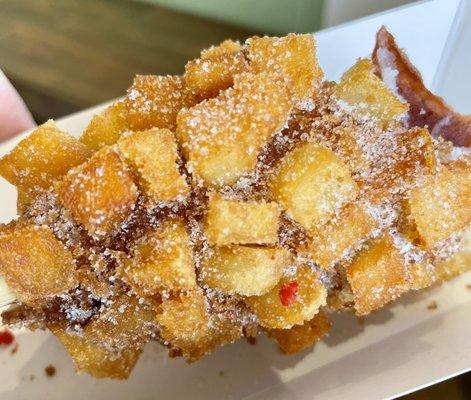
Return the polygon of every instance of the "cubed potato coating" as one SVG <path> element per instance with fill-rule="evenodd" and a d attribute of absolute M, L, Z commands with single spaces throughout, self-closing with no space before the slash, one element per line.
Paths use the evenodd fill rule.
<path fill-rule="evenodd" d="M 369 235 L 378 225 L 374 219 L 361 204 L 351 203 L 343 208 L 338 217 L 331 221 L 310 240 L 308 246 L 308 251 L 313 260 L 323 268 L 330 269 L 334 266 L 334 263 L 342 259 L 349 250 L 354 248 Z"/>
<path fill-rule="evenodd" d="M 126 116 L 126 110 L 123 101 L 117 101 L 100 113 L 94 116 L 87 127 L 85 129 L 80 139 L 80 141 L 94 151 L 98 150 L 104 146 L 115 144 L 119 139 L 123 131 L 125 131 L 128 127 Z"/>
<path fill-rule="evenodd" d="M 208 353 L 216 346 L 225 343 L 234 341 L 242 335 L 242 331 L 241 327 L 224 318 L 217 315 L 210 315 L 208 311 L 208 306 L 203 294 L 199 289 L 182 294 L 177 298 L 166 300 L 162 303 L 162 312 L 156 316 L 161 328 L 160 333 L 163 339 L 169 343 L 172 348 L 179 349 L 188 360 L 193 361 Z"/>
<path fill-rule="evenodd" d="M 91 151 L 75 138 L 59 130 L 53 121 L 48 121 L 33 131 L 28 137 L 23 140 L 8 154 L 0 160 L 0 175 L 21 190 L 33 195 L 44 189 L 48 189 L 54 182 L 72 168 L 82 163 L 91 156 Z"/>
<path fill-rule="evenodd" d="M 53 333 L 62 343 L 73 360 L 77 370 L 85 372 L 96 378 L 127 379 L 138 360 L 142 350 L 131 348 L 124 350 L 118 355 L 108 352 L 110 351 L 98 343 L 88 340 L 82 335 L 71 333 L 59 328 L 50 328 Z"/>
<path fill-rule="evenodd" d="M 273 289 L 264 295 L 247 297 L 245 301 L 258 318 L 260 325 L 266 328 L 281 329 L 287 329 L 311 319 L 318 313 L 320 307 L 326 304 L 327 291 L 319 280 L 316 273 L 308 266 L 303 265 L 298 267 L 296 274 L 293 276 L 284 276 Z M 291 290 L 289 304 L 283 305 L 282 300 L 283 294 L 287 287 Z"/>
<path fill-rule="evenodd" d="M 436 174 L 427 176 L 423 185 L 411 190 L 409 199 L 411 216 L 414 220 L 418 231 L 426 246 L 431 249 L 440 242 L 447 239 L 453 233 L 467 228 L 471 222 L 471 167 L 451 162 L 448 166 L 444 167 Z"/>
<path fill-rule="evenodd" d="M 415 263 L 411 264 L 408 268 L 409 274 L 409 281 L 411 289 L 417 290 L 425 288 L 430 286 L 435 283 L 437 279 L 434 266 L 430 265 L 425 262 Z"/>
<path fill-rule="evenodd" d="M 208 240 L 211 245 L 221 246 L 233 244 L 259 244 L 272 245 L 278 243 L 278 232 L 280 224 L 279 220 L 281 212 L 281 207 L 275 202 L 256 202 L 252 201 L 248 202 L 224 199 L 222 196 L 215 194 L 210 196 L 205 221 L 204 229 Z"/>
<path fill-rule="evenodd" d="M 27 222 L 19 221 L 3 227 L 0 232 L 0 272 L 9 286 L 16 292 L 20 301 L 32 307 L 40 307 L 54 296 L 64 293 L 78 285 L 75 262 L 69 250 L 56 238 L 51 230 L 45 226 L 34 226 Z"/>
<path fill-rule="evenodd" d="M 137 75 L 134 80 L 133 84 L 128 90 L 124 102 L 126 113 L 127 122 L 131 130 L 146 130 L 154 127 L 175 130 L 177 114 L 184 107 L 190 107 L 197 102 L 196 98 L 185 86 L 183 78 L 179 76 L 169 76 Z"/>
<path fill-rule="evenodd" d="M 112 231 L 128 217 L 134 207 L 138 193 L 131 174 L 127 167 L 118 154 L 112 148 L 103 148 L 94 154 L 90 160 L 71 171 L 57 184 L 55 189 L 64 207 L 69 210 L 73 218 L 85 226 L 89 233 L 100 236 Z"/>
<path fill-rule="evenodd" d="M 439 262 L 435 269 L 435 274 L 438 280 L 442 281 L 446 281 L 451 279 L 467 271 L 471 270 L 471 229 L 468 228 L 464 234 L 464 236 L 461 250 L 448 259 Z"/>
<path fill-rule="evenodd" d="M 383 306 L 398 297 L 409 289 L 408 276 L 407 269 L 403 257 L 395 246 L 391 237 L 387 232 L 380 237 L 371 242 L 367 248 L 359 253 L 354 260 L 347 268 L 347 278 L 354 296 L 354 305 L 357 315 L 365 315 Z"/>
<path fill-rule="evenodd" d="M 217 46 L 212 46 L 208 48 L 201 51 L 201 59 L 207 59 L 214 58 L 220 56 L 224 54 L 228 54 L 237 52 L 243 49 L 243 46 L 238 41 L 234 41 L 230 39 L 226 39 Z"/>
<path fill-rule="evenodd" d="M 267 335 L 275 340 L 278 344 L 281 350 L 286 354 L 294 354 L 312 346 L 319 340 L 329 332 L 331 324 L 325 312 L 321 310 L 310 320 L 305 322 L 301 325 L 296 325 L 289 329 L 271 329 L 267 330 Z"/>
<path fill-rule="evenodd" d="M 199 271 L 199 276 L 203 283 L 211 288 L 217 289 L 224 293 L 231 294 L 236 294 L 248 296 L 259 295 L 266 293 L 276 285 L 283 275 L 283 270 L 291 264 L 292 260 L 290 252 L 280 247 L 258 247 L 236 246 L 228 246 L 213 249 L 213 253 L 210 258 L 204 261 Z"/>
<path fill-rule="evenodd" d="M 202 102 L 192 108 L 183 110 L 178 115 L 177 137 L 188 160 L 188 168 L 198 177 L 202 178 L 208 185 L 215 186 L 233 185 L 239 178 L 253 170 L 256 166 L 258 154 L 268 140 L 283 127 L 288 117 L 291 107 L 286 88 L 283 83 L 276 82 L 269 74 L 242 74 L 236 76 L 233 87 L 222 92 L 216 97 Z"/>
<path fill-rule="evenodd" d="M 370 59 L 360 59 L 343 75 L 339 84 L 334 87 L 333 94 L 342 104 L 359 116 L 368 116 L 376 119 L 381 126 L 385 128 L 393 122 L 398 120 L 407 113 L 409 106 L 405 103 L 401 102 L 382 80 L 374 74 L 374 68 Z"/>
<path fill-rule="evenodd" d="M 293 96 L 297 102 L 303 101 L 309 99 L 315 89 L 320 83 L 323 77 L 323 73 L 317 61 L 316 46 L 314 36 L 310 34 L 298 35 L 294 34 L 290 34 L 282 38 L 276 37 L 272 37 L 252 38 L 247 41 L 247 56 L 250 62 L 250 67 L 255 73 L 266 72 L 277 75 L 289 83 Z"/>
<path fill-rule="evenodd" d="M 426 128 L 413 128 L 409 130 L 397 133 L 385 133 L 380 137 L 375 145 L 381 159 L 376 161 L 370 174 L 370 183 L 371 187 L 390 197 L 390 193 L 404 192 L 409 187 L 417 182 L 422 176 L 435 170 L 437 163 L 435 152 L 435 148 L 432 137 Z"/>
<path fill-rule="evenodd" d="M 84 371 L 97 378 L 127 379 L 137 362 L 143 347 L 155 329 L 154 316 L 153 312 L 137 305 L 137 302 L 130 298 L 116 300 L 111 308 L 92 321 L 86 326 L 81 334 L 75 334 L 57 326 L 50 327 L 51 331 L 57 336 L 71 356 L 78 371 Z"/>
<path fill-rule="evenodd" d="M 34 199 L 34 195 L 30 194 L 26 191 L 21 189 L 17 189 L 17 214 L 20 215 L 24 214 L 27 210 L 29 206 L 33 203 Z"/>
<path fill-rule="evenodd" d="M 368 170 L 370 167 L 370 162 L 361 146 L 360 146 L 358 138 L 359 134 L 352 129 L 348 128 L 340 128 L 334 132 L 335 142 L 333 148 L 334 153 L 337 155 L 348 165 L 352 172 L 356 172 Z"/>
<path fill-rule="evenodd" d="M 140 179 L 140 183 L 145 194 L 154 201 L 173 201 L 184 197 L 189 194 L 189 187 L 184 177 L 180 174 L 177 162 L 178 158 L 177 145 L 174 135 L 170 130 L 154 128 L 146 131 L 134 132 L 121 138 L 118 144 L 120 152 L 123 154 L 127 162 L 133 167 Z"/>
<path fill-rule="evenodd" d="M 187 87 L 195 93 L 200 99 L 209 98 L 215 96 L 222 90 L 229 88 L 233 84 L 235 75 L 248 71 L 248 64 L 242 51 L 242 46 L 238 43 L 227 40 L 217 46 L 202 52 L 201 57 L 188 62 L 185 67 L 185 82 Z"/>
<path fill-rule="evenodd" d="M 147 234 L 131 247 L 130 258 L 124 260 L 118 271 L 126 282 L 133 287 L 136 292 L 144 296 L 156 294 L 163 290 L 186 290 L 193 289 L 196 285 L 196 277 L 190 240 L 183 221 L 179 219 L 165 221 L 158 227 Z"/>
<path fill-rule="evenodd" d="M 346 164 L 329 149 L 309 143 L 303 143 L 285 156 L 280 162 L 273 174 L 270 184 L 270 190 L 275 200 L 285 207 L 289 215 L 304 227 L 308 232 L 315 234 L 319 228 L 326 224 L 338 209 L 347 203 L 352 201 L 357 197 L 358 187 L 352 178 L 350 171 Z"/>

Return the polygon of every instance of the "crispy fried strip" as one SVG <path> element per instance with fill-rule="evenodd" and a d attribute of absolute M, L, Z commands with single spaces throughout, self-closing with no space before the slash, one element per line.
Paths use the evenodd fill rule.
<path fill-rule="evenodd" d="M 411 63 L 403 51 L 398 47 L 392 34 L 383 26 L 377 33 L 375 47 L 373 51 L 372 59 L 377 69 L 377 73 L 390 88 L 399 94 L 410 104 L 409 119 L 409 127 L 417 126 L 422 127 L 427 126 L 434 137 L 441 136 L 445 139 L 451 141 L 456 146 L 471 147 L 471 116 L 465 116 L 455 112 L 441 97 L 435 95 L 426 88 L 419 72 Z"/>

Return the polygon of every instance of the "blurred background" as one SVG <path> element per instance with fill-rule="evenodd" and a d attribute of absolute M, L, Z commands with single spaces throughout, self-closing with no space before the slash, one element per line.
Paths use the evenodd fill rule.
<path fill-rule="evenodd" d="M 311 32 L 369 14 L 410 2 L 406 0 L 204 0 L 151 0 L 145 1 L 115 0 L 0 0 L 0 66 L 23 97 L 38 122 L 60 117 L 122 95 L 135 73 L 174 74 L 182 73 L 185 62 L 199 54 L 200 49 L 229 38 L 242 40 L 256 34 L 284 34 L 290 32 Z"/>
<path fill-rule="evenodd" d="M 0 0 L 0 66 L 21 94 L 37 122 L 41 123 L 50 118 L 57 118 L 122 95 L 135 74 L 181 74 L 186 60 L 196 57 L 201 49 L 229 38 L 243 40 L 253 35 L 269 34 L 279 35 L 291 32 L 311 32 L 412 2 L 411 0 L 150 0 L 142 1 L 119 0 Z M 467 374 L 405 397 L 411 400 L 471 399 L 471 375 Z"/>

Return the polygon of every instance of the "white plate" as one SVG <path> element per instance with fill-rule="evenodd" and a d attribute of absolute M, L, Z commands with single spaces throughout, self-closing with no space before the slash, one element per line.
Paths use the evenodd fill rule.
<path fill-rule="evenodd" d="M 314 348 L 293 356 L 282 356 L 273 343 L 261 338 L 255 347 L 243 341 L 218 349 L 211 355 L 190 366 L 180 359 L 168 359 L 165 351 L 156 344 L 149 345 L 129 380 L 122 382 L 92 379 L 88 376 L 75 374 L 72 362 L 58 341 L 52 335 L 42 332 L 18 334 L 19 351 L 11 356 L 9 348 L 0 352 L 0 399 L 115 399 L 244 399 L 361 399 L 393 397 L 471 369 L 471 343 L 468 336 L 471 331 L 471 291 L 465 287 L 471 282 L 471 274 L 466 274 L 442 286 L 404 296 L 394 304 L 367 318 L 363 326 L 350 314 L 335 316 L 332 333 Z M 439 76 L 436 71 L 444 71 L 448 59 L 458 66 L 471 60 L 456 60 L 456 52 L 448 56 L 443 47 L 463 48 L 460 25 L 455 19 L 460 1 L 435 0 L 384 14 L 320 33 L 318 37 L 320 59 L 330 79 L 336 78 L 359 56 L 367 56 L 371 51 L 376 30 L 384 23 L 390 28 L 424 74 L 425 80 L 441 90 L 443 79 L 451 80 L 450 76 Z M 0 181 L 0 221 L 7 221 L 15 215 L 15 191 L 5 181 Z M 77 135 L 100 107 L 76 114 L 58 122 L 63 129 Z M 56 367 L 57 375 L 47 379 L 43 369 L 50 364 Z M 17 139 L 0 146 L 0 156 L 14 146 Z M 433 300 L 439 305 L 435 311 L 426 309 Z M 462 88 L 455 79 L 455 95 Z M 468 103 L 459 105 L 469 112 L 471 108 Z M 469 57 L 467 52 L 461 51 L 462 57 Z M 452 25 L 455 32 L 450 35 Z"/>

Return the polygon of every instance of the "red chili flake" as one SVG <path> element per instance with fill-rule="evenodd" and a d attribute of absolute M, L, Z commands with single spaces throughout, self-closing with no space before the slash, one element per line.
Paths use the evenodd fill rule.
<path fill-rule="evenodd" d="M 293 304 L 296 300 L 299 284 L 295 281 L 293 281 L 286 284 L 285 284 L 280 288 L 279 293 L 280 300 L 283 306 L 289 306 Z"/>
<path fill-rule="evenodd" d="M 2 329 L 4 330 L 0 330 L 0 345 L 4 345 L 6 346 L 10 345 L 14 342 L 15 338 L 13 334 L 10 330 L 6 329 Z"/>

